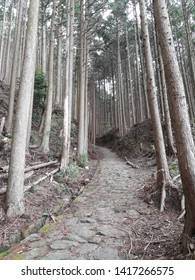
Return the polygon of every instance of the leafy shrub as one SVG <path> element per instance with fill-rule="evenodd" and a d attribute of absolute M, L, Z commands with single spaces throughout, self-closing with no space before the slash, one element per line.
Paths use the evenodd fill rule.
<path fill-rule="evenodd" d="M 77 162 L 80 167 L 85 168 L 88 164 L 88 155 L 86 154 L 84 154 L 82 155 L 77 158 Z"/>
<path fill-rule="evenodd" d="M 69 176 L 76 176 L 78 173 L 78 167 L 76 163 L 72 163 L 74 164 L 70 164 L 68 168 L 66 170 L 66 174 Z"/>

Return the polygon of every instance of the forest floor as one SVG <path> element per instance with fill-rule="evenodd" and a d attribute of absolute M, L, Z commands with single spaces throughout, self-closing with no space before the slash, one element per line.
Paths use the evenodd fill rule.
<path fill-rule="evenodd" d="M 185 257 L 180 254 L 179 248 L 180 244 L 179 238 L 183 227 L 183 221 L 178 221 L 179 211 L 179 204 L 176 203 L 175 194 L 169 189 L 165 212 L 161 213 L 159 211 L 160 192 L 155 186 L 154 182 L 155 166 L 150 166 L 148 158 L 138 157 L 130 160 L 139 168 L 132 168 L 120 157 L 115 153 L 106 148 L 100 147 L 96 147 L 96 153 L 99 157 L 91 161 L 91 170 L 95 170 L 95 174 L 89 184 L 81 187 L 80 192 L 75 195 L 73 199 L 67 201 L 67 195 L 63 197 L 62 193 L 58 193 L 58 204 L 56 196 L 56 187 L 53 188 L 53 182 L 48 182 L 41 187 L 39 187 L 32 193 L 26 195 L 27 210 L 25 216 L 18 219 L 7 224 L 7 236 L 10 231 L 14 231 L 14 225 L 19 226 L 22 219 L 26 220 L 35 219 L 45 211 L 46 219 L 46 223 L 34 233 L 29 235 L 20 243 L 4 249 L 0 256 L 3 259 L 123 259 L 181 259 Z M 88 182 L 89 172 L 85 170 L 81 181 Z M 61 206 L 60 213 L 55 213 L 54 208 L 55 203 Z M 78 187 L 78 183 L 73 185 Z M 1 235 L 3 230 L 1 226 Z"/>

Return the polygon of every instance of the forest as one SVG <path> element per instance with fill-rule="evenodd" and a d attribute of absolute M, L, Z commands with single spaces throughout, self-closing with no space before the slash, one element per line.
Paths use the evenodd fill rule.
<path fill-rule="evenodd" d="M 195 147 L 194 143 L 195 125 L 195 0 L 10 0 L 0 0 L 0 259 L 13 258 L 11 246 L 19 246 L 22 240 L 33 234 L 37 234 L 47 250 L 36 255 L 25 257 L 30 259 L 49 258 L 65 259 L 72 258 L 101 259 L 171 258 L 195 259 Z M 42 229 L 48 228 L 51 224 L 53 234 L 59 235 L 59 243 L 45 243 L 47 239 Z M 114 219 L 120 231 L 105 221 Z M 31 225 L 35 220 L 40 221 L 38 228 Z M 81 232 L 76 238 L 76 233 L 68 235 L 74 229 Z M 62 234 L 62 224 L 69 231 Z M 16 258 L 23 259 L 25 255 L 17 254 Z M 48 251 L 48 245 L 56 252 Z M 108 244 L 107 250 L 102 246 Z M 102 216 L 105 222 L 100 223 Z M 32 229 L 27 231 L 26 226 Z M 169 226 L 165 226 L 168 220 Z"/>

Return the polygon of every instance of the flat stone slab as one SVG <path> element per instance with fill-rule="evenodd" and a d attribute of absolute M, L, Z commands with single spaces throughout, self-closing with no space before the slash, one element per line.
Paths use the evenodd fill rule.
<path fill-rule="evenodd" d="M 140 214 L 135 210 L 133 209 L 130 209 L 126 210 L 126 212 L 130 218 L 131 218 L 135 219 L 140 218 Z"/>
<path fill-rule="evenodd" d="M 35 233 L 36 234 L 32 234 L 27 237 L 23 240 L 20 242 L 23 243 L 29 241 L 31 242 L 40 240 L 41 238 L 39 234 Z"/>
<path fill-rule="evenodd" d="M 43 246 L 45 247 L 34 248 L 27 252 L 25 252 L 25 259 L 30 260 L 39 259 L 43 257 L 41 256 L 44 256 L 48 251 L 48 246 Z"/>
<path fill-rule="evenodd" d="M 69 248 L 76 246 L 78 246 L 78 243 L 73 241 L 65 240 L 57 240 L 50 245 L 51 249 L 56 250 L 61 250 Z"/>
<path fill-rule="evenodd" d="M 121 230 L 114 227 L 115 226 L 105 225 L 100 225 L 98 229 L 97 230 L 96 235 L 102 235 L 110 237 L 121 238 L 125 238 L 127 236 L 127 232 Z"/>
<path fill-rule="evenodd" d="M 48 254 L 43 257 L 42 256 L 42 260 L 69 260 L 71 255 L 70 256 L 70 252 L 66 251 L 52 251 L 54 252 L 49 252 Z"/>
<path fill-rule="evenodd" d="M 83 244 L 77 248 L 75 252 L 79 255 L 82 256 L 83 254 L 83 256 L 91 254 L 98 248 L 98 245 L 94 244 L 86 243 L 87 244 Z"/>
<path fill-rule="evenodd" d="M 33 249 L 34 248 L 38 248 L 46 246 L 47 244 L 46 240 L 40 240 L 33 242 L 29 244 L 29 247 Z"/>
<path fill-rule="evenodd" d="M 114 248 L 106 247 L 102 248 L 100 248 L 95 251 L 92 256 L 94 258 L 92 259 L 99 260 L 118 260 L 120 259 L 118 255 L 118 250 Z"/>
<path fill-rule="evenodd" d="M 75 233 L 71 233 L 67 235 L 64 237 L 65 240 L 72 241 L 80 243 L 86 243 L 87 241 L 76 234 Z"/>

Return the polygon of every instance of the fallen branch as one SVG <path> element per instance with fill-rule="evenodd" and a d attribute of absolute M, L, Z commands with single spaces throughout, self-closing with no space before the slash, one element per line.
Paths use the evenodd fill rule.
<path fill-rule="evenodd" d="M 165 207 L 166 192 L 165 183 L 164 181 L 162 188 L 161 195 L 160 211 L 161 212 L 163 212 Z"/>
<path fill-rule="evenodd" d="M 41 163 L 36 165 L 30 166 L 25 168 L 25 173 L 31 171 L 31 170 L 35 170 L 41 168 L 50 166 L 58 163 L 58 160 L 53 161 L 44 163 Z M 7 166 L 1 167 L 0 170 L 3 172 L 8 172 L 9 166 L 8 164 Z M 0 178 L 5 178 L 3 177 L 5 176 L 1 177 L 1 176 L 0 174 Z"/>
<path fill-rule="evenodd" d="M 173 182 L 177 180 L 179 177 L 180 179 L 180 174 L 178 175 L 173 178 Z"/>
<path fill-rule="evenodd" d="M 58 163 L 58 160 L 53 161 L 49 162 L 48 162 L 32 166 L 30 166 L 26 168 L 25 167 L 25 172 L 32 171 L 30 170 L 35 170 L 41 168 L 50 166 Z"/>
<path fill-rule="evenodd" d="M 24 180 L 25 180 L 31 177 L 34 173 L 33 169 L 32 171 L 26 172 L 24 175 Z"/>
<path fill-rule="evenodd" d="M 0 126 L 0 134 L 2 134 L 5 123 L 5 117 L 2 117 L 1 123 Z"/>
<path fill-rule="evenodd" d="M 182 195 L 181 202 L 181 213 L 178 218 L 178 220 L 182 219 L 185 215 L 186 214 L 185 205 L 185 197 L 186 196 Z"/>
<path fill-rule="evenodd" d="M 147 251 L 146 250 L 150 245 L 152 242 L 153 238 L 153 234 L 152 233 L 151 239 L 148 243 L 143 250 L 143 251 Z"/>
<path fill-rule="evenodd" d="M 33 183 L 33 184 L 28 186 L 24 186 L 24 192 L 28 191 L 28 190 L 37 185 L 41 182 L 48 178 L 49 176 L 53 175 L 59 171 L 59 168 L 56 168 L 56 169 L 49 173 L 45 173 L 47 174 L 41 178 Z M 5 194 L 7 190 L 7 186 L 6 186 L 2 188 L 0 188 L 0 195 Z M 29 171 L 28 178 L 33 175 L 34 172 L 31 171 L 30 173 Z M 3 174 L 6 175 L 8 174 Z"/>
<path fill-rule="evenodd" d="M 139 166 L 136 165 L 128 160 L 126 156 L 125 158 L 126 164 L 132 167 L 132 168 L 139 169 Z"/>
<path fill-rule="evenodd" d="M 180 220 L 184 217 L 186 213 L 185 208 L 181 213 L 178 218 L 178 220 Z"/>
<path fill-rule="evenodd" d="M 48 178 L 49 176 L 53 175 L 59 171 L 59 168 L 56 168 L 56 169 L 49 173 L 45 173 L 47 174 L 36 181 L 31 185 L 27 186 L 24 187 L 24 191 L 26 192 L 27 191 L 33 187 L 37 185 L 41 182 Z"/>

